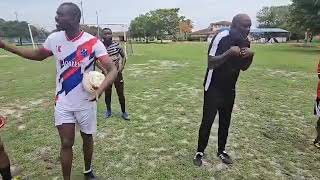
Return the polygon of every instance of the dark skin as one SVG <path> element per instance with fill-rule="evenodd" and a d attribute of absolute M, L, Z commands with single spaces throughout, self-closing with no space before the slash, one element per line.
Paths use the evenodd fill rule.
<path fill-rule="evenodd" d="M 2 169 L 7 168 L 10 164 L 10 162 L 7 154 L 4 148 L 4 146 L 1 140 L 1 137 L 0 140 L 0 169 Z M 6 121 L 3 119 L 6 119 L 2 116 L 0 116 L 1 121 Z"/>
<path fill-rule="evenodd" d="M 10 164 L 10 162 L 7 154 L 4 148 L 4 146 L 0 138 L 0 169 L 7 168 Z"/>
<path fill-rule="evenodd" d="M 103 35 L 102 37 L 105 43 L 106 42 L 112 42 L 112 38 L 113 34 L 111 30 L 107 29 L 104 29 L 103 31 Z M 124 63 L 125 62 L 121 67 L 120 65 L 119 72 L 122 72 L 124 68 L 126 61 L 125 59 Z M 126 58 L 125 55 L 126 54 L 121 53 L 120 54 L 122 58 Z M 106 44 L 105 45 L 109 46 L 112 44 Z"/>
<path fill-rule="evenodd" d="M 75 124 L 64 124 L 57 127 L 60 136 L 61 142 L 61 148 L 60 153 L 63 176 L 65 180 L 69 180 L 71 176 L 71 171 L 73 155 L 72 148 L 74 143 L 75 129 Z M 61 5 L 57 10 L 55 19 L 57 23 L 57 30 L 64 30 L 66 34 L 69 39 L 73 39 L 81 33 L 79 21 L 79 18 L 75 16 L 73 8 L 67 5 Z M 111 85 L 114 81 L 117 75 L 117 70 L 114 64 L 110 60 L 108 56 L 102 56 L 97 61 L 97 65 L 104 73 L 108 72 L 108 75 L 99 87 L 96 88 L 96 95 L 89 99 L 89 101 L 94 101 L 98 99 L 107 87 Z M 13 45 L 8 44 L 0 40 L 0 47 L 8 51 L 30 60 L 41 61 L 53 55 L 52 53 L 42 48 L 37 49 L 19 48 Z M 91 166 L 92 157 L 93 149 L 93 138 L 91 134 L 86 134 L 81 131 L 81 135 L 83 140 L 83 149 L 85 165 L 85 169 L 89 170 Z"/>
<path fill-rule="evenodd" d="M 102 37 L 105 43 L 106 42 L 111 42 L 112 40 L 112 34 L 113 34 L 111 30 L 107 29 L 103 30 L 103 37 Z M 109 45 L 111 44 L 106 44 Z"/>
<path fill-rule="evenodd" d="M 210 56 L 209 54 L 208 61 L 208 68 L 211 69 L 215 69 L 221 65 L 226 61 L 233 58 L 240 57 L 241 60 L 245 60 L 246 61 L 245 65 L 240 70 L 245 71 L 251 66 L 254 55 L 254 52 L 249 48 L 241 48 L 237 46 L 234 46 L 221 55 L 217 56 Z M 244 14 L 240 14 L 236 16 L 235 16 L 233 21 L 232 28 L 236 28 L 241 34 L 243 38 L 247 38 L 248 35 L 250 31 L 251 24 L 251 20 L 249 16 Z"/>

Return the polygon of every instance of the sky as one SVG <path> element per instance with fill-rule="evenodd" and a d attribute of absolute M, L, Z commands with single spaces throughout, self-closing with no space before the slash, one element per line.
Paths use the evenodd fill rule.
<path fill-rule="evenodd" d="M 254 27 L 256 24 L 257 26 L 256 17 L 257 12 L 264 6 L 274 6 L 290 4 L 291 0 L 208 0 L 130 0 L 82 0 L 83 4 L 84 18 L 85 24 L 96 24 L 96 11 L 99 15 L 99 23 L 102 24 L 130 24 L 130 21 L 139 15 L 159 8 L 180 8 L 180 14 L 192 20 L 194 25 L 194 31 L 208 27 L 210 23 L 222 20 L 231 21 L 233 16 L 239 13 L 247 13 L 252 19 Z M 0 0 L 0 18 L 7 20 L 15 20 L 17 15 L 19 21 L 27 21 L 34 25 L 52 29 L 55 25 L 54 17 L 57 7 L 63 2 L 73 2 L 80 5 L 80 0 Z"/>

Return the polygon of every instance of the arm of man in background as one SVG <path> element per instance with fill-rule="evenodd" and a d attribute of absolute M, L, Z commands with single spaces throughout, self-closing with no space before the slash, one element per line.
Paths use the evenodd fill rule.
<path fill-rule="evenodd" d="M 1 48 L 5 50 L 20 56 L 22 57 L 30 60 L 41 61 L 53 55 L 52 52 L 44 48 L 33 49 L 27 48 L 18 48 L 17 46 L 6 43 L 1 40 L 0 41 L 0 48 Z"/>
<path fill-rule="evenodd" d="M 122 47 L 119 45 L 119 53 L 122 58 L 121 67 L 119 68 L 119 72 L 122 72 L 125 66 L 127 58 Z"/>
<path fill-rule="evenodd" d="M 240 48 L 237 46 L 233 46 L 228 50 L 226 51 L 222 54 L 217 56 L 211 55 L 209 55 L 208 60 L 208 68 L 211 69 L 215 69 L 221 65 L 225 62 L 232 57 L 236 57 L 240 55 Z"/>
<path fill-rule="evenodd" d="M 94 101 L 98 99 L 104 92 L 106 88 L 110 86 L 114 81 L 116 79 L 118 72 L 115 64 L 110 60 L 108 54 L 97 59 L 96 62 L 97 67 L 102 70 L 103 74 L 105 74 L 106 75 L 104 80 L 100 86 L 96 91 L 96 97 L 94 97 L 89 101 Z"/>

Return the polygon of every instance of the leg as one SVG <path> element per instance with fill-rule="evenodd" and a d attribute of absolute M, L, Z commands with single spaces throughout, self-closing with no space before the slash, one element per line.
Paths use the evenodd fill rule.
<path fill-rule="evenodd" d="M 320 140 L 320 116 L 319 119 L 318 119 L 316 128 L 317 134 L 316 142 L 319 142 Z"/>
<path fill-rule="evenodd" d="M 90 177 L 93 177 L 93 173 L 91 168 L 92 162 L 93 148 L 94 144 L 92 135 L 96 133 L 97 119 L 96 113 L 97 115 L 96 105 L 93 105 L 92 107 L 86 110 L 75 112 L 76 119 L 80 127 L 82 140 L 83 140 L 83 150 L 85 166 L 85 173 L 84 171 L 85 176 L 90 175 Z"/>
<path fill-rule="evenodd" d="M 85 166 L 85 171 L 86 171 L 90 170 L 92 161 L 93 147 L 93 139 L 92 134 L 86 134 L 83 132 L 81 132 L 81 136 L 83 141 L 83 150 Z"/>
<path fill-rule="evenodd" d="M 58 129 L 61 141 L 61 146 L 60 155 L 62 168 L 64 180 L 70 180 L 71 174 L 72 163 L 73 157 L 73 152 L 72 148 L 74 143 L 75 133 L 75 124 L 71 123 L 69 124 L 64 124 L 57 126 L 57 130 Z"/>
<path fill-rule="evenodd" d="M 125 107 L 125 103 L 124 88 L 124 83 L 122 73 L 119 73 L 116 80 L 115 81 L 115 87 L 119 98 L 119 102 L 121 106 L 121 110 L 123 114 L 124 113 L 126 112 Z"/>
<path fill-rule="evenodd" d="M 198 147 L 197 152 L 199 152 L 203 153 L 205 149 L 207 146 L 209 138 L 212 125 L 217 112 L 217 105 L 213 98 L 213 92 L 208 91 L 204 93 L 204 97 L 203 114 L 202 120 L 199 131 Z"/>
<path fill-rule="evenodd" d="M 223 107 L 219 108 L 218 107 L 219 115 L 219 122 L 218 139 L 218 153 L 222 153 L 225 149 L 226 144 L 230 125 L 231 117 L 232 112 L 234 103 L 234 97 L 231 98 L 233 99 L 225 101 L 227 102 Z M 229 96 L 228 98 L 230 98 Z"/>
<path fill-rule="evenodd" d="M 106 87 L 105 94 L 105 103 L 107 108 L 108 109 L 106 110 L 111 112 L 111 101 L 112 89 L 112 85 L 110 86 L 107 88 Z"/>
<path fill-rule="evenodd" d="M 10 163 L 7 153 L 5 151 L 4 146 L 0 138 L 0 173 L 3 179 L 4 180 L 11 180 L 12 178 L 10 168 Z"/>

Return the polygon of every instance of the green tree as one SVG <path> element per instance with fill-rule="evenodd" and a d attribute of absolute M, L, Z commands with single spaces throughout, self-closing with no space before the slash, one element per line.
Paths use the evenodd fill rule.
<path fill-rule="evenodd" d="M 278 6 L 264 7 L 259 11 L 257 15 L 257 19 L 259 23 L 259 27 L 262 28 L 282 28 L 287 30 L 291 32 L 291 39 L 295 39 L 296 40 L 300 39 L 304 37 L 304 25 L 302 25 L 296 21 L 296 20 L 302 16 L 303 16 L 300 8 L 299 11 L 294 10 L 294 6 L 293 5 L 289 5 L 287 6 Z"/>
<path fill-rule="evenodd" d="M 259 27 L 264 28 L 285 28 L 288 26 L 287 24 L 290 13 L 290 9 L 289 6 L 273 6 L 269 7 L 264 7 L 258 12 L 257 16 L 257 20 L 259 23 Z"/>
<path fill-rule="evenodd" d="M 29 29 L 28 27 L 28 23 L 24 21 L 6 21 L 2 19 L 0 19 L 0 35 L 3 36 L 13 38 L 21 37 L 19 38 L 29 39 L 30 37 Z M 35 38 L 44 33 L 47 34 L 49 33 L 44 29 L 38 28 L 34 26 L 31 25 L 31 29 L 32 33 Z"/>
<path fill-rule="evenodd" d="M 290 11 L 290 22 L 291 26 L 301 30 L 304 31 L 308 28 L 309 28 L 314 32 L 320 33 L 320 23 L 319 19 L 320 13 L 320 1 L 318 0 L 292 0 L 292 3 Z"/>
<path fill-rule="evenodd" d="M 177 35 L 180 31 L 180 23 L 185 20 L 185 17 L 181 16 L 179 16 L 179 8 L 174 8 L 170 9 L 158 9 L 139 16 L 132 20 L 129 29 L 132 36 L 136 38 L 145 38 L 147 42 L 150 37 L 155 37 L 162 40 L 165 36 L 172 36 L 174 40 L 177 39 Z M 191 19 L 190 22 L 191 24 Z"/>
<path fill-rule="evenodd" d="M 156 25 L 153 21 L 151 16 L 150 13 L 146 13 L 148 14 L 138 16 L 131 22 L 129 30 L 132 37 L 137 38 L 145 38 L 147 43 L 148 43 L 150 37 L 155 36 L 156 34 Z"/>
<path fill-rule="evenodd" d="M 184 40 L 186 40 L 188 35 L 190 35 L 192 31 L 193 27 L 192 21 L 189 19 L 185 19 L 187 20 L 182 20 L 179 25 L 180 31 L 184 36 Z"/>
<path fill-rule="evenodd" d="M 81 27 L 81 31 L 82 29 L 85 33 L 86 32 L 94 36 L 97 36 L 98 32 L 98 27 L 95 26 L 81 25 L 80 29 Z M 100 27 L 99 27 L 99 31 L 101 33 L 99 33 L 101 37 L 102 28 Z"/>

